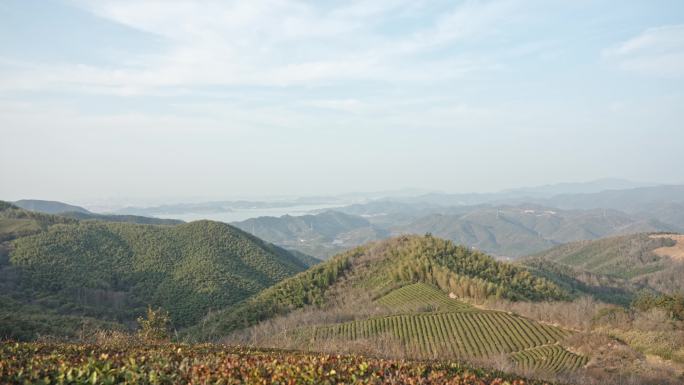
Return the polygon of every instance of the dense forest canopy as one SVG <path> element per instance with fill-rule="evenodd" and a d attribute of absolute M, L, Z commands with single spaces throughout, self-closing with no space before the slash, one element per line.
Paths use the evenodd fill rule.
<path fill-rule="evenodd" d="M 0 299 L 7 309 L 14 309 L 0 318 L 0 329 L 6 336 L 25 337 L 52 330 L 51 321 L 66 322 L 71 317 L 107 321 L 124 327 L 145 311 L 147 305 L 160 306 L 169 311 L 174 327 L 179 328 L 190 326 L 212 310 L 217 310 L 236 303 L 308 267 L 307 262 L 278 247 L 260 240 L 232 226 L 219 222 L 201 221 L 173 226 L 87 221 L 26 211 L 2 202 L 0 225 L 5 242 L 0 246 Z M 40 323 L 22 322 L 22 315 L 40 317 Z"/>
<path fill-rule="evenodd" d="M 567 293 L 548 280 L 534 276 L 524 268 L 497 261 L 487 255 L 426 234 L 426 236 L 402 236 L 352 249 L 291 278 L 285 280 L 262 292 L 258 295 L 233 307 L 212 314 L 189 331 L 190 336 L 201 339 L 216 339 L 236 330 L 305 306 L 326 307 L 346 296 L 354 297 L 362 292 L 378 297 L 395 288 L 417 282 L 425 282 L 465 299 L 481 301 L 491 297 L 519 300 L 548 300 L 569 298 Z"/>

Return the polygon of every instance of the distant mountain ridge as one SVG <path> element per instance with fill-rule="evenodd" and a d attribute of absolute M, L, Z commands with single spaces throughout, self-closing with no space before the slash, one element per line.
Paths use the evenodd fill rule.
<path fill-rule="evenodd" d="M 316 215 L 269 217 L 261 217 L 233 223 L 236 226 L 256 236 L 284 247 L 299 250 L 305 253 L 323 258 L 331 256 L 343 250 L 360 245 L 369 241 L 389 237 L 388 232 L 373 225 L 365 218 L 334 211 L 326 211 Z"/>
<path fill-rule="evenodd" d="M 607 209 L 565 210 L 534 204 L 495 206 L 488 205 L 443 207 L 420 203 L 414 204 L 379 201 L 365 204 L 357 204 L 313 215 L 256 218 L 234 224 L 244 230 L 283 247 L 299 250 L 324 259 L 335 252 L 360 245 L 368 241 L 404 234 L 423 234 L 428 233 L 499 256 L 518 257 L 536 253 L 563 243 L 580 240 L 588 240 L 624 234 L 644 232 L 672 232 L 683 231 L 679 224 L 684 223 L 684 210 L 678 212 L 673 209 L 662 211 L 663 218 L 673 222 L 664 222 L 646 213 L 628 214 L 617 210 Z"/>
<path fill-rule="evenodd" d="M 23 199 L 12 203 L 16 206 L 27 210 L 39 212 L 47 214 L 58 214 L 70 212 L 74 212 L 86 214 L 91 214 L 91 212 L 82 207 L 68 204 L 62 202 L 45 200 Z"/>
<path fill-rule="evenodd" d="M 684 185 L 662 185 L 620 190 L 609 190 L 593 193 L 569 194 L 562 194 L 543 200 L 542 203 L 550 206 L 569 209 L 585 209 L 602 208 L 620 210 L 630 213 L 640 211 L 643 207 L 656 204 L 684 203 Z"/>
<path fill-rule="evenodd" d="M 637 182 L 629 180 L 616 178 L 604 178 L 585 182 L 569 182 L 552 184 L 530 187 L 526 187 L 503 190 L 502 193 L 525 195 L 532 197 L 537 196 L 553 196 L 561 194 L 583 194 L 598 193 L 609 190 L 624 190 L 645 187 L 652 187 L 660 184 L 654 183 Z"/>
<path fill-rule="evenodd" d="M 95 220 L 109 222 L 118 222 L 147 224 L 170 225 L 175 225 L 185 223 L 180 220 L 156 218 L 133 215 L 124 215 L 100 214 L 91 212 L 79 206 L 72 205 L 57 201 L 33 200 L 19 200 L 13 204 L 20 208 L 31 211 L 46 214 L 52 214 L 80 220 Z"/>
<path fill-rule="evenodd" d="M 606 178 L 586 182 L 572 183 L 562 183 L 539 186 L 515 188 L 489 193 L 431 193 L 395 200 L 408 203 L 422 203 L 446 206 L 461 206 L 485 204 L 501 205 L 502 204 L 535 203 L 545 204 L 544 200 L 559 195 L 592 194 L 612 190 L 625 190 L 653 186 L 658 184 L 636 182 L 614 178 Z"/>
<path fill-rule="evenodd" d="M 517 257 L 540 251 L 562 243 L 584 239 L 595 239 L 613 235 L 641 232 L 676 231 L 676 227 L 654 220 L 643 220 L 615 210 L 562 210 L 531 205 L 504 206 L 485 208 L 477 208 L 464 214 L 449 215 L 435 214 L 419 219 L 406 226 L 400 226 L 390 229 L 393 234 L 409 233 L 414 234 L 429 233 L 464 244 L 498 255 Z"/>
<path fill-rule="evenodd" d="M 335 198 L 317 197 L 310 197 L 291 200 L 265 201 L 250 201 L 246 200 L 228 201 L 218 201 L 191 203 L 184 203 L 168 204 L 146 207 L 125 207 L 114 211 L 113 214 L 134 215 L 160 215 L 216 213 L 221 213 L 232 212 L 236 210 L 255 209 L 284 208 L 303 205 L 337 204 L 339 203 Z"/>
<path fill-rule="evenodd" d="M 158 218 L 132 215 L 124 215 L 102 214 L 91 213 L 69 212 L 57 214 L 61 216 L 82 220 L 89 220 L 109 222 L 135 223 L 140 224 L 165 225 L 176 225 L 185 223 L 184 221 L 175 219 Z"/>

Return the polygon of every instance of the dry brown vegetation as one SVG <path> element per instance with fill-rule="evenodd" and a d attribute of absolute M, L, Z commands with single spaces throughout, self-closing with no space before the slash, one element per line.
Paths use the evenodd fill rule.
<path fill-rule="evenodd" d="M 631 311 L 594 300 L 588 297 L 584 297 L 571 302 L 557 302 L 537 303 L 501 301 L 489 301 L 483 305 L 487 308 L 514 312 L 541 322 L 545 322 L 580 331 L 565 340 L 562 344 L 572 352 L 591 357 L 583 372 L 588 378 L 582 379 L 581 383 L 590 383 L 595 380 L 599 383 L 636 384 L 680 384 L 684 379 L 684 322 L 673 320 L 664 310 L 652 309 L 646 312 Z"/>
<path fill-rule="evenodd" d="M 667 370 L 661 365 L 656 365 L 646 359 L 645 355 L 637 351 L 618 339 L 603 333 L 595 332 L 582 332 L 569 337 L 565 343 L 572 350 L 576 352 L 589 355 L 591 358 L 585 368 L 585 375 L 592 379 L 593 383 L 618 384 L 679 384 L 681 380 L 681 374 L 673 370 Z"/>
<path fill-rule="evenodd" d="M 594 315 L 605 309 L 613 308 L 615 307 L 595 300 L 590 297 L 582 297 L 571 302 L 516 302 L 492 299 L 485 302 L 481 306 L 485 308 L 505 311 L 521 315 L 528 318 L 541 322 L 577 331 L 585 331 L 590 330 L 593 325 L 593 315 Z"/>
<path fill-rule="evenodd" d="M 658 248 L 653 251 L 657 255 L 665 257 L 669 257 L 676 260 L 684 261 L 684 235 L 680 234 L 654 234 L 649 236 L 652 238 L 667 238 L 671 239 L 676 242 L 675 245 L 667 247 L 662 247 Z"/>

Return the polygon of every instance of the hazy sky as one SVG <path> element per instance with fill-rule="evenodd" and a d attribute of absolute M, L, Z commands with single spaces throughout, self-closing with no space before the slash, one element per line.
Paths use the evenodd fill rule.
<path fill-rule="evenodd" d="M 675 183 L 684 183 L 684 1 L 542 0 L 461 1 L 381 0 L 357 1 L 157 1 L 135 0 L 89 1 L 1 0 L 0 13 L 0 199 L 39 198 L 82 202 L 105 197 L 216 197 L 313 194 L 413 187 L 458 192 L 496 190 L 501 188 L 608 177 Z"/>

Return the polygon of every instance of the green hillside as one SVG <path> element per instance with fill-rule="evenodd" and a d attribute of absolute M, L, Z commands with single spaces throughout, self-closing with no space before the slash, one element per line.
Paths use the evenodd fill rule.
<path fill-rule="evenodd" d="M 82 220 L 93 220 L 109 222 L 118 222 L 144 224 L 165 225 L 175 225 L 185 223 L 181 220 L 149 217 L 134 215 L 124 215 L 102 214 L 91 213 L 73 212 L 64 212 L 57 215 Z"/>
<path fill-rule="evenodd" d="M 630 279 L 662 270 L 670 263 L 669 259 L 658 256 L 652 251 L 660 247 L 673 246 L 674 242 L 667 238 L 653 238 L 646 234 L 639 234 L 615 237 L 591 241 L 584 241 L 574 242 L 559 246 L 538 254 L 533 257 L 553 261 L 565 265 L 570 266 L 594 273 L 608 275 L 621 278 Z"/>
<path fill-rule="evenodd" d="M 55 201 L 33 200 L 20 200 L 11 204 L 3 202 L 6 205 L 11 205 L 16 209 L 22 209 L 33 213 L 52 214 L 64 217 L 80 220 L 96 220 L 108 222 L 119 222 L 145 224 L 172 225 L 184 223 L 182 220 L 156 218 L 133 215 L 113 215 L 93 213 L 81 207 Z"/>
<path fill-rule="evenodd" d="M 615 210 L 595 209 L 567 210 L 527 203 L 517 203 L 513 205 L 490 205 L 445 207 L 418 203 L 401 203 L 389 201 L 374 201 L 367 203 L 340 207 L 314 215 L 255 218 L 233 224 L 263 239 L 289 249 L 295 249 L 325 259 L 335 254 L 371 241 L 407 234 L 423 234 L 427 233 L 501 257 L 521 257 L 540 252 L 564 243 L 580 240 L 589 240 L 642 232 L 675 232 L 681 230 L 681 207 L 672 204 L 653 206 L 653 212 L 626 213 Z"/>
<path fill-rule="evenodd" d="M 319 214 L 313 215 L 252 218 L 241 222 L 232 223 L 236 226 L 260 238 L 289 249 L 295 249 L 322 259 L 326 259 L 342 251 L 371 241 L 388 237 L 388 232 L 378 228 L 362 217 L 334 211 L 327 211 Z"/>
<path fill-rule="evenodd" d="M 318 264 L 322 262 L 322 260 L 312 256 L 304 253 L 300 251 L 291 249 L 287 249 L 287 251 L 303 263 L 308 267 L 310 267 Z"/>
<path fill-rule="evenodd" d="M 539 258 L 524 258 L 520 263 L 526 267 L 536 275 L 543 277 L 553 282 L 566 291 L 577 297 L 588 295 L 606 303 L 628 306 L 631 302 L 638 291 L 644 287 L 644 285 L 621 278 L 612 276 L 594 273 L 576 268 L 553 261 Z"/>
<path fill-rule="evenodd" d="M 667 251 L 656 252 L 656 250 L 665 250 L 677 244 L 676 236 L 669 237 L 665 234 L 642 233 L 596 240 L 574 242 L 555 247 L 543 252 L 518 261 L 535 273 L 552 281 L 567 291 L 577 295 L 588 294 L 602 301 L 627 306 L 641 290 L 646 290 L 671 294 L 684 293 L 684 281 L 680 280 L 684 272 L 684 263 L 679 259 L 666 255 Z"/>
<path fill-rule="evenodd" d="M 539 252 L 567 242 L 643 232 L 676 231 L 677 227 L 655 220 L 642 218 L 613 210 L 594 209 L 590 210 L 564 210 L 528 204 L 517 206 L 483 207 L 474 207 L 464 212 L 465 208 L 456 208 L 457 213 L 432 214 L 415 220 L 407 224 L 391 227 L 390 232 L 394 234 L 420 234 L 429 233 L 500 256 L 519 257 Z"/>
<path fill-rule="evenodd" d="M 589 358 L 568 351 L 562 343 L 574 332 L 555 326 L 544 324 L 506 312 L 482 309 L 472 304 L 490 297 L 529 300 L 560 300 L 568 294 L 548 281 L 535 277 L 522 268 L 496 261 L 483 254 L 431 236 L 405 236 L 363 246 L 339 255 L 305 272 L 288 279 L 237 305 L 211 315 L 188 331 L 188 338 L 204 340 L 225 340 L 261 346 L 326 351 L 374 352 L 381 355 L 423 359 L 453 359 L 475 361 L 503 359 L 521 370 L 535 370 L 555 374 L 571 372 L 585 365 Z"/>
<path fill-rule="evenodd" d="M 76 212 L 86 214 L 91 213 L 83 207 L 67 204 L 62 202 L 30 199 L 23 199 L 12 203 L 18 207 L 26 210 L 48 214 L 57 214 L 71 212 Z"/>
<path fill-rule="evenodd" d="M 545 366 L 547 360 L 556 362 L 547 367 L 555 374 L 578 368 L 587 362 L 587 358 L 571 353 L 558 344 L 571 332 L 551 326 L 544 325 L 502 312 L 469 311 L 465 312 L 430 313 L 411 313 L 377 317 L 327 326 L 315 329 L 313 340 L 324 343 L 332 338 L 351 342 L 360 340 L 391 339 L 398 341 L 418 357 L 435 359 L 447 357 L 468 359 L 509 355 L 512 361 L 526 368 L 533 366 L 537 368 Z"/>
<path fill-rule="evenodd" d="M 437 311 L 462 311 L 475 308 L 465 303 L 454 300 L 445 295 L 443 291 L 431 285 L 420 282 L 400 287 L 377 299 L 377 303 L 396 311 L 412 311 L 422 309 L 427 309 Z"/>
<path fill-rule="evenodd" d="M 572 332 L 557 327 L 538 323 L 506 312 L 482 310 L 452 298 L 434 286 L 423 283 L 414 283 L 393 290 L 374 302 L 387 308 L 390 314 L 328 325 L 314 327 L 310 330 L 312 343 L 327 344 L 332 340 L 347 343 L 362 341 L 381 344 L 397 344 L 414 358 L 433 359 L 443 358 L 472 359 L 490 358 L 504 355 L 514 364 L 524 369 L 543 369 L 549 372 L 558 373 L 574 370 L 586 363 L 588 358 L 571 353 L 559 345 Z"/>
<path fill-rule="evenodd" d="M 482 253 L 428 235 L 426 236 L 404 236 L 360 247 L 339 255 L 296 276 L 279 283 L 245 302 L 221 312 L 214 313 L 191 332 L 197 338 L 218 338 L 240 328 L 249 326 L 258 322 L 308 305 L 325 306 L 333 297 L 352 296 L 358 291 L 369 293 L 378 298 L 399 287 L 416 282 L 431 284 L 446 292 L 451 292 L 458 296 L 481 300 L 490 297 L 536 300 L 564 299 L 566 294 L 553 283 L 533 275 L 523 268 L 497 261 Z"/>
<path fill-rule="evenodd" d="M 47 230 L 48 227 L 55 224 L 74 224 L 78 222 L 73 219 L 24 210 L 8 202 L 0 201 L 0 243 L 24 236 L 38 233 Z"/>
<path fill-rule="evenodd" d="M 512 354 L 513 361 L 521 368 L 526 371 L 547 372 L 556 373 L 574 370 L 586 365 L 588 361 L 587 357 L 575 354 L 568 351 L 557 345 L 552 344 L 535 347 Z"/>
<path fill-rule="evenodd" d="M 386 346 L 387 353 L 401 351 L 402 356 L 425 359 L 446 358 L 473 360 L 503 357 L 521 368 L 531 366 L 526 350 L 537 348 L 555 362 L 546 368 L 543 361 L 535 366 L 556 373 L 574 370 L 585 363 L 587 359 L 569 352 L 559 345 L 571 332 L 562 328 L 542 324 L 506 312 L 483 310 L 464 301 L 476 302 L 489 298 L 506 298 L 512 300 L 559 300 L 568 296 L 563 290 L 546 280 L 536 277 L 523 268 L 496 261 L 482 253 L 427 235 L 423 236 L 405 236 L 371 244 L 351 250 L 284 281 L 233 307 L 212 314 L 187 331 L 187 339 L 220 340 L 245 334 L 254 335 L 244 342 L 259 345 L 300 349 L 324 350 L 331 346 L 354 350 L 354 346 Z M 254 342 L 259 329 L 264 328 L 264 341 Z"/>
<path fill-rule="evenodd" d="M 234 304 L 289 276 L 306 269 L 306 264 L 285 250 L 260 240 L 229 225 L 217 222 L 201 221 L 174 226 L 162 226 L 77 220 L 30 212 L 5 205 L 0 220 L 0 228 L 12 230 L 5 232 L 5 239 L 16 238 L 10 243 L 5 242 L 0 249 L 0 300 L 5 304 L 0 319 L 0 335 L 30 338 L 38 333 L 54 333 L 51 322 L 60 323 L 73 317 L 109 322 L 123 326 L 129 325 L 148 305 L 161 306 L 170 312 L 175 328 L 183 328 L 196 322 L 208 312 Z M 22 330 L 17 330 L 22 324 L 29 325 Z"/>

